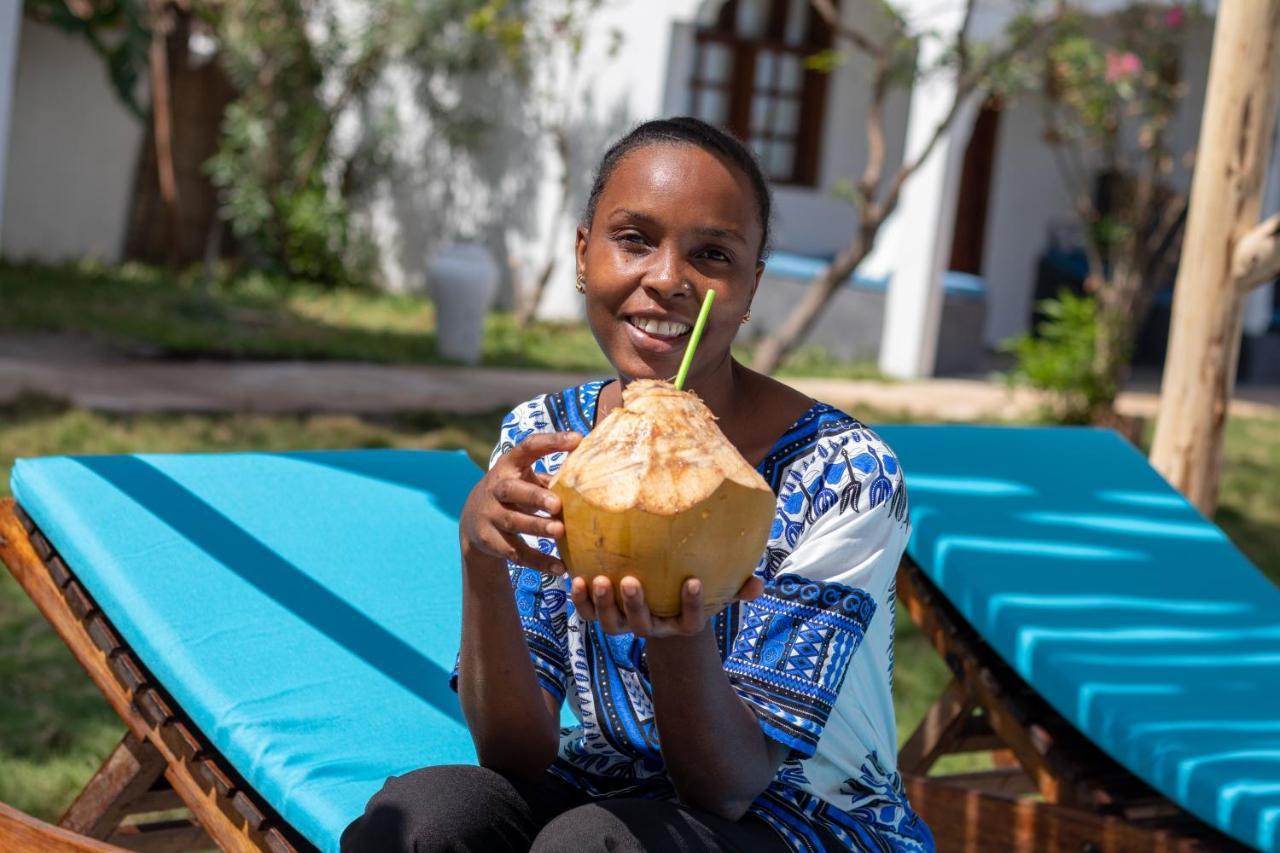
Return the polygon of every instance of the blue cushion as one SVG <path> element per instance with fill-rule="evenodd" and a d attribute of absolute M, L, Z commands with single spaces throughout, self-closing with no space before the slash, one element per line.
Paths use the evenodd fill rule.
<path fill-rule="evenodd" d="M 182 456 L 118 456 L 22 460 L 13 470 L 13 492 L 136 652 L 202 731 L 248 781 L 303 835 L 324 850 L 337 850 L 339 834 L 389 776 L 429 764 L 474 762 L 473 748 L 448 678 L 458 648 L 460 584 L 456 520 L 468 492 L 481 473 L 462 453 L 378 451 Z"/>
<path fill-rule="evenodd" d="M 1093 429 L 969 427 L 895 427 L 878 430 L 904 461 L 914 530 L 908 552 L 987 642 L 1062 714 L 1107 753 L 1177 803 L 1241 841 L 1266 850 L 1280 850 L 1280 590 L 1257 571 L 1216 526 L 1205 519 L 1159 476 L 1138 452 L 1113 433 Z"/>
<path fill-rule="evenodd" d="M 832 259 L 828 256 L 813 256 L 790 252 L 777 251 L 770 254 L 766 262 L 766 271 L 768 275 L 780 278 L 807 281 L 819 275 Z M 968 273 L 946 270 L 941 277 L 944 293 L 949 296 L 973 299 L 985 299 L 987 288 L 985 281 L 979 276 Z M 849 280 L 853 286 L 867 290 L 884 291 L 887 287 L 890 276 L 870 276 L 854 271 Z"/>

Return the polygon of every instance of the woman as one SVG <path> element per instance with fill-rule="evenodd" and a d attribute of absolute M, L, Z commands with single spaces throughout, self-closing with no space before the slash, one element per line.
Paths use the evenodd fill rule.
<path fill-rule="evenodd" d="M 891 698 L 895 570 L 908 534 L 905 491 L 898 461 L 881 440 L 851 417 L 736 363 L 729 351 L 737 330 L 748 317 L 769 244 L 770 194 L 759 166 L 741 143 L 699 120 L 680 118 L 642 124 L 610 149 L 600 166 L 576 240 L 578 280 L 591 330 L 619 376 L 531 400 L 506 416 L 488 474 L 472 492 L 459 523 L 464 576 L 463 633 L 455 684 L 482 766 L 428 768 L 391 779 L 342 837 L 344 850 L 743 850 L 932 849 L 932 837 L 906 801 L 895 767 L 895 723 Z M 621 389 L 633 379 L 674 377 L 704 294 L 718 294 L 686 383 L 716 415 L 726 436 L 760 471 L 778 495 L 777 516 L 760 566 L 729 607 L 707 619 L 698 581 L 685 582 L 680 616 L 653 617 L 635 578 L 623 578 L 621 608 L 606 577 L 568 582 L 553 541 L 563 534 L 559 499 L 545 486 L 581 436 L 621 403 Z M 557 720 L 567 700 L 580 724 L 561 733 Z"/>

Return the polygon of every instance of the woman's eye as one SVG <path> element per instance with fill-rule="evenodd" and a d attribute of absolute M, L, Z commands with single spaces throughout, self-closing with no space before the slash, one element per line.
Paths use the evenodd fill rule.
<path fill-rule="evenodd" d="M 732 258 L 725 252 L 719 249 L 709 248 L 702 251 L 702 256 L 714 261 L 721 262 L 731 262 Z"/>
<path fill-rule="evenodd" d="M 643 235 L 635 232 L 625 232 L 614 236 L 615 241 L 625 245 L 629 248 L 647 246 L 647 240 Z"/>

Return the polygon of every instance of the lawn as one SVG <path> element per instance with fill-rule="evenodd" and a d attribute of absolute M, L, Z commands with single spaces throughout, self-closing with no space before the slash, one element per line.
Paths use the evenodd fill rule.
<path fill-rule="evenodd" d="M 423 414 L 378 420 L 341 416 L 270 417 L 247 415 L 203 416 L 164 415 L 108 416 L 65 407 L 38 397 L 0 407 L 0 493 L 7 492 L 8 472 L 15 456 L 135 451 L 266 450 L 345 447 L 463 448 L 479 461 L 487 457 L 501 413 L 462 417 Z M 56 818 L 124 730 L 60 641 L 6 572 L 0 572 L 0 701 L 0 799 L 46 819 Z M 1233 420 L 1229 426 L 1226 470 L 1218 519 L 1245 552 L 1275 580 L 1280 583 L 1280 435 L 1280 420 Z M 899 614 L 895 688 L 900 738 L 910 732 L 946 682 L 947 671 L 905 615 Z M 954 771 L 983 765 L 982 758 L 950 758 L 943 769 Z M 874 422 L 876 413 L 859 413 Z"/>
<path fill-rule="evenodd" d="M 283 282 L 257 274 L 219 280 L 204 288 L 197 272 L 170 274 L 141 264 L 106 267 L 89 264 L 58 266 L 0 263 L 0 332 L 52 332 L 84 335 L 126 351 L 171 358 L 346 360 L 385 363 L 446 364 L 436 350 L 434 307 L 424 296 Z M 535 323 L 518 329 L 510 313 L 499 311 L 488 316 L 480 363 L 495 367 L 601 372 L 609 367 L 589 331 L 584 324 Z M 780 371 L 782 375 L 824 377 L 879 378 L 874 364 L 841 362 L 821 348 L 797 349 Z M 741 347 L 738 355 L 749 359 L 750 347 Z"/>

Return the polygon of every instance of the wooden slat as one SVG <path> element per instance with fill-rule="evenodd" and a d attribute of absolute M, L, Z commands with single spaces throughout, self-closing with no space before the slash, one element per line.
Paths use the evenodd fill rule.
<path fill-rule="evenodd" d="M 136 826 L 128 825 L 121 827 L 119 831 L 112 835 L 110 841 L 127 850 L 138 851 L 142 853 L 182 853 L 214 849 L 208 836 L 199 825 L 185 820 L 174 820 Z"/>
<path fill-rule="evenodd" d="M 147 681 L 146 676 L 141 666 L 132 653 L 128 651 L 122 650 L 109 657 L 109 665 L 121 686 L 130 693 L 137 691 Z"/>
<path fill-rule="evenodd" d="M 128 815 L 135 815 L 176 810 L 186 808 L 185 804 L 173 789 L 167 786 L 167 779 L 164 789 L 146 791 L 128 802 L 126 809 Z"/>
<path fill-rule="evenodd" d="M 148 683 L 135 692 L 133 698 L 133 705 L 152 728 L 159 728 L 174 717 L 174 713 L 170 705 L 156 688 Z"/>
<path fill-rule="evenodd" d="M 207 760 L 196 761 L 196 774 L 200 777 L 222 797 L 229 800 L 235 792 L 236 786 L 231 777 L 227 775 L 225 771 L 214 762 Z"/>
<path fill-rule="evenodd" d="M 906 776 L 904 780 L 909 800 L 917 814 L 931 827 L 940 853 L 1041 853 L 1045 851 L 1089 851 L 1093 853 L 1191 853 L 1205 849 L 1194 840 L 1177 837 L 1167 832 L 1136 828 L 1121 819 L 1027 799 L 1016 799 L 951 785 L 933 778 Z"/>
<path fill-rule="evenodd" d="M 67 830 L 40 821 L 5 804 L 0 802 L 0 851 L 33 851 L 37 853 L 121 853 L 123 848 L 82 836 Z"/>
<path fill-rule="evenodd" d="M 99 650 L 109 655 L 116 651 L 120 646 L 120 641 L 105 618 L 100 614 L 94 613 L 86 621 L 86 627 L 91 639 Z"/>
<path fill-rule="evenodd" d="M 203 777 L 198 781 L 186 759 L 194 756 L 182 754 L 200 741 L 197 732 L 183 724 L 183 729 L 153 725 L 131 701 L 138 695 L 141 705 L 148 708 L 145 687 L 155 691 L 154 699 L 163 700 L 163 691 L 148 682 L 147 672 L 128 649 L 119 649 L 109 657 L 95 643 L 83 621 L 72 611 L 65 589 L 60 588 L 35 550 L 16 503 L 11 498 L 0 500 L 0 558 L 88 673 L 115 712 L 139 738 L 145 738 L 166 761 L 164 775 L 214 843 L 224 851 L 246 851 L 267 849 L 267 834 L 248 825 L 233 804 L 219 794 Z M 315 849 L 287 826 L 279 826 L 279 834 L 294 851 Z M 253 794 L 241 792 L 260 812 L 269 812 Z M 75 587 L 84 595 L 90 613 L 93 607 L 92 600 L 73 579 L 66 588 Z M 170 728 L 167 739 L 160 734 Z"/>
<path fill-rule="evenodd" d="M 54 553 L 51 545 L 43 534 L 38 530 L 32 530 L 29 535 L 31 543 L 38 557 L 42 560 L 48 560 Z"/>
<path fill-rule="evenodd" d="M 62 558 L 56 554 L 46 560 L 46 566 L 52 577 L 55 584 L 60 588 L 65 586 L 71 580 L 72 575 Z"/>
<path fill-rule="evenodd" d="M 67 583 L 62 590 L 66 603 L 74 615 L 80 620 L 84 620 L 95 610 L 92 600 L 80 584 L 73 579 Z"/>
<path fill-rule="evenodd" d="M 179 720 L 172 720 L 159 728 L 159 735 L 169 747 L 171 752 L 185 762 L 190 762 L 203 752 L 203 745 L 201 741 L 185 723 Z"/>
<path fill-rule="evenodd" d="M 243 790 L 237 790 L 232 797 L 232 801 L 238 813 L 243 817 L 250 827 L 257 829 L 264 827 L 267 820 L 266 816 L 254 800 L 247 795 Z"/>
<path fill-rule="evenodd" d="M 59 823 L 62 828 L 97 839 L 107 839 L 128 812 L 130 803 L 150 789 L 156 780 L 162 778 L 165 762 L 163 757 L 149 742 L 130 731 L 123 738 L 62 816 Z"/>
<path fill-rule="evenodd" d="M 268 849 L 274 853 L 293 853 L 294 848 L 287 838 L 279 829 L 273 827 L 264 832 Z"/>

